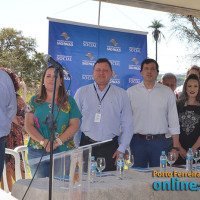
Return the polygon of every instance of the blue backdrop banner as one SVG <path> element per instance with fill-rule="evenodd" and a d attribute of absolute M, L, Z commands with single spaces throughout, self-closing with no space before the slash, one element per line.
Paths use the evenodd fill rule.
<path fill-rule="evenodd" d="M 134 31 L 97 26 L 66 21 L 49 18 L 49 54 L 57 61 L 65 67 L 72 77 L 72 84 L 68 93 L 73 96 L 78 88 L 93 82 L 93 77 L 92 73 L 94 64 L 98 58 L 108 58 L 112 65 L 113 71 L 113 76 L 111 80 L 111 83 L 125 89 L 140 82 L 141 82 L 140 67 L 141 63 L 147 56 L 147 33 Z M 66 87 L 68 87 L 69 82 L 69 78 L 65 76 L 66 82 Z"/>

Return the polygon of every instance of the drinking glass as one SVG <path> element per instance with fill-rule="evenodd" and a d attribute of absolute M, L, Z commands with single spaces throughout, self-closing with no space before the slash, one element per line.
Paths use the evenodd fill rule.
<path fill-rule="evenodd" d="M 133 166 L 134 162 L 134 156 L 130 154 L 128 155 L 126 155 L 125 160 L 125 162 L 128 168 L 128 170 Z"/>
<path fill-rule="evenodd" d="M 102 176 L 102 171 L 105 169 L 106 165 L 105 158 L 101 157 L 98 157 L 97 160 L 97 169 L 100 173 L 100 180 Z"/>
<path fill-rule="evenodd" d="M 169 152 L 168 155 L 167 160 L 170 166 L 170 171 L 171 169 L 172 164 L 176 161 L 176 154 L 173 152 Z"/>
<path fill-rule="evenodd" d="M 200 158 L 200 151 L 199 150 L 195 150 L 194 153 L 194 157 L 193 155 L 195 162 L 195 171 L 198 171 L 197 166 L 197 162 Z"/>

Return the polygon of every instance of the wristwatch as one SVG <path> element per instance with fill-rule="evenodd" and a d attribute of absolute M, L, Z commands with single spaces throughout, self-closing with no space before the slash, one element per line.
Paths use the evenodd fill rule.
<path fill-rule="evenodd" d="M 177 150 L 175 151 L 180 151 L 179 147 L 173 147 L 171 148 Z"/>
<path fill-rule="evenodd" d="M 44 139 L 39 142 L 41 146 L 42 145 L 43 147 L 44 144 Z"/>

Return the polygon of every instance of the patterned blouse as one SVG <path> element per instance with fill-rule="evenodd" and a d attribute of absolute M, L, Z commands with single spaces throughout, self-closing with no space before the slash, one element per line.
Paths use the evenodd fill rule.
<path fill-rule="evenodd" d="M 55 139 L 64 133 L 68 126 L 69 120 L 75 118 L 81 118 L 82 116 L 80 112 L 74 99 L 70 96 L 68 96 L 68 100 L 64 107 L 63 105 L 58 114 L 59 109 L 59 105 L 55 104 L 54 115 L 54 121 L 56 118 L 58 113 L 57 124 L 57 129 L 54 135 L 54 139 Z M 50 135 L 50 130 L 49 132 L 48 124 L 43 124 L 43 122 L 48 114 L 50 114 L 51 110 L 51 103 L 46 102 L 42 103 L 37 103 L 36 105 L 35 100 L 36 96 L 35 97 L 34 95 L 28 104 L 26 110 L 27 113 L 33 113 L 34 115 L 34 126 L 40 133 L 45 139 L 49 139 Z M 65 151 L 70 150 L 75 148 L 75 146 L 73 138 L 72 138 L 68 140 L 63 144 L 64 145 L 58 146 L 59 151 Z M 30 137 L 28 143 L 28 147 L 31 147 L 35 149 L 42 149 L 43 147 L 36 141 Z"/>

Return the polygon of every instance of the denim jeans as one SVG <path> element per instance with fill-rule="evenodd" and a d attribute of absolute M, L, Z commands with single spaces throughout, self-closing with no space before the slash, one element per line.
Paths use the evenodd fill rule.
<path fill-rule="evenodd" d="M 5 156 L 5 143 L 6 139 L 5 141 L 6 137 L 1 137 L 0 140 L 0 181 L 2 176 L 4 166 Z"/>
<path fill-rule="evenodd" d="M 167 141 L 165 137 L 158 138 L 151 140 L 146 140 L 145 138 L 141 138 L 137 136 L 133 136 L 133 137 L 130 144 L 131 152 L 134 156 L 134 167 L 144 167 L 142 168 L 151 167 L 159 167 L 160 165 L 160 160 L 161 152 L 164 151 L 167 153 L 168 148 Z"/>
<path fill-rule="evenodd" d="M 47 161 L 43 161 L 41 162 L 39 167 L 35 176 L 35 178 L 40 178 L 49 177 L 49 172 L 50 162 L 49 160 Z M 28 149 L 28 160 L 30 160 L 36 158 L 40 158 L 43 152 L 43 148 L 42 150 L 40 149 L 34 149 L 30 147 Z M 30 165 L 30 168 L 32 176 L 33 176 L 35 172 L 38 165 L 39 164 L 37 164 Z M 43 156 L 43 157 L 51 154 L 47 152 L 45 152 Z M 59 150 L 57 149 L 52 153 L 59 153 Z"/>

